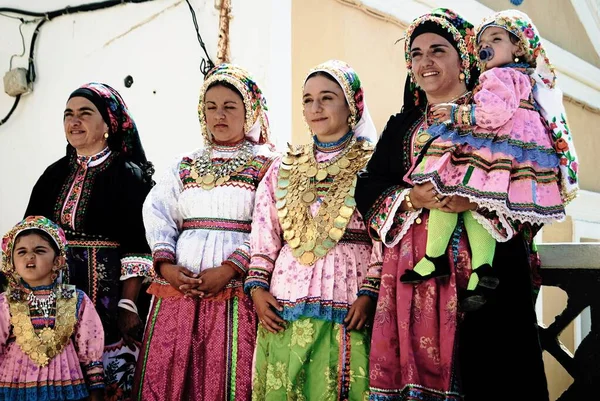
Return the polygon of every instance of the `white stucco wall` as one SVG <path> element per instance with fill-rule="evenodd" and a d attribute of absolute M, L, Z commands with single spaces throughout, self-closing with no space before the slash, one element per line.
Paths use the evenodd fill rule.
<path fill-rule="evenodd" d="M 199 70 L 201 50 L 197 40 L 187 3 L 182 0 L 157 0 L 148 3 L 123 5 L 104 10 L 58 17 L 42 26 L 35 53 L 37 76 L 33 93 L 23 96 L 17 109 L 8 122 L 0 127 L 0 233 L 4 233 L 22 217 L 33 185 L 47 166 L 64 155 L 66 142 L 62 125 L 62 114 L 68 94 L 86 81 L 104 81 L 119 90 L 134 115 L 148 158 L 154 162 L 158 175 L 179 154 L 192 150 L 202 145 L 197 116 L 197 97 L 203 77 Z M 271 127 L 278 143 L 283 145 L 290 139 L 291 85 L 291 0 L 232 0 L 233 18 L 230 24 L 232 61 L 250 70 L 261 84 L 269 102 Z M 201 35 L 214 62 L 218 37 L 218 11 L 215 7 L 216 0 L 190 0 L 196 12 Z M 21 40 L 18 29 L 19 21 L 0 16 L 0 76 L 8 70 L 11 55 L 21 53 Z M 0 6 L 40 11 L 47 11 L 90 2 L 86 0 L 2 0 Z M 0 120 L 10 109 L 14 100 L 1 90 L 0 95 Z M 27 24 L 23 29 L 28 53 L 30 40 L 35 24 Z M 13 67 L 27 67 L 26 57 L 13 59 Z M 126 89 L 122 81 L 128 74 L 134 78 L 133 86 Z"/>

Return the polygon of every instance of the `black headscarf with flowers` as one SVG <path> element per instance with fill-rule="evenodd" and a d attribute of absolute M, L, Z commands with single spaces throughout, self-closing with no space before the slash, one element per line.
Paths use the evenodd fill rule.
<path fill-rule="evenodd" d="M 69 98 L 78 97 L 84 97 L 93 103 L 99 111 L 108 127 L 108 145 L 111 150 L 119 152 L 125 155 L 127 159 L 137 165 L 144 172 L 144 178 L 147 182 L 152 183 L 152 176 L 154 172 L 154 168 L 152 162 L 148 161 L 141 143 L 137 127 L 121 95 L 113 88 L 107 84 L 92 82 L 84 85 L 72 92 Z M 67 147 L 69 154 L 76 150 L 69 144 Z"/>
<path fill-rule="evenodd" d="M 465 81 L 468 89 L 472 90 L 479 77 L 479 73 L 474 46 L 474 26 L 452 10 L 445 8 L 438 8 L 415 19 L 407 29 L 405 39 L 405 55 L 408 74 L 405 86 L 404 97 L 404 108 L 408 109 L 418 106 L 423 106 L 426 100 L 425 94 L 416 84 L 412 70 L 412 62 L 410 54 L 411 45 L 416 37 L 425 33 L 432 33 L 440 35 L 450 42 L 457 51 L 461 61 L 461 71 L 465 76 Z"/>

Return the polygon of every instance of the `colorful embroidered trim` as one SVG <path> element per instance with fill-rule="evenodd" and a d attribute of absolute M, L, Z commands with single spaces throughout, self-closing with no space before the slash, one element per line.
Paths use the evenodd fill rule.
<path fill-rule="evenodd" d="M 338 302 L 330 300 L 324 300 L 319 298 L 305 297 L 295 301 L 277 300 L 284 309 L 280 314 L 283 319 L 287 321 L 294 321 L 303 318 L 313 318 L 332 322 L 342 324 L 347 315 L 350 305 L 345 302 Z"/>
<path fill-rule="evenodd" d="M 101 361 L 96 361 L 88 364 L 82 367 L 89 387 L 92 390 L 100 389 L 104 388 L 104 370 L 103 365 Z"/>
<path fill-rule="evenodd" d="M 378 297 L 381 282 L 381 278 L 370 277 L 366 277 L 363 282 L 358 293 L 358 296 L 367 295 L 376 300 Z M 382 266 L 382 263 L 378 263 L 377 265 Z"/>
<path fill-rule="evenodd" d="M 248 252 L 243 249 L 239 248 L 230 255 L 226 261 L 231 263 L 241 270 L 242 273 L 246 273 L 250 262 L 250 256 Z"/>
<path fill-rule="evenodd" d="M 101 163 L 96 166 L 85 168 L 78 165 L 76 161 L 76 156 L 72 156 L 70 162 L 71 170 L 61 189 L 60 193 L 54 208 L 54 221 L 66 221 L 66 225 L 74 229 L 82 227 L 87 210 L 87 205 L 91 196 L 91 192 L 97 175 L 105 170 L 112 162 L 117 157 L 115 152 L 111 152 L 109 156 Z M 71 216 L 63 216 L 65 213 Z M 75 180 L 79 181 L 76 186 Z M 81 174 L 85 179 L 82 180 Z"/>
<path fill-rule="evenodd" d="M 152 316 L 151 320 L 147 326 L 145 334 L 146 341 L 145 342 L 146 348 L 141 350 L 143 353 L 142 371 L 141 376 L 142 379 L 139 386 L 139 389 L 136 400 L 141 401 L 142 399 L 142 394 L 146 369 L 148 356 L 152 342 L 153 337 L 153 333 L 156 323 L 157 317 L 159 313 L 162 301 L 162 298 L 154 298 L 152 306 L 151 304 L 150 312 Z"/>
<path fill-rule="evenodd" d="M 370 395 L 369 400 L 374 401 L 394 401 L 415 400 L 438 401 L 462 401 L 463 397 L 459 394 L 455 392 L 443 392 L 414 384 L 410 384 L 401 389 L 385 389 L 370 387 Z"/>
<path fill-rule="evenodd" d="M 218 219 L 216 218 L 194 218 L 192 219 L 184 219 L 182 226 L 182 231 L 200 229 L 209 230 L 226 231 L 239 232 L 249 234 L 251 231 L 251 220 Z"/>
<path fill-rule="evenodd" d="M 85 240 L 69 240 L 68 245 L 70 248 L 79 247 L 107 248 L 117 248 L 121 245 L 117 242 L 113 241 L 107 241 Z"/>
<path fill-rule="evenodd" d="M 139 255 L 126 255 L 121 258 L 121 275 L 120 280 L 125 280 L 132 277 L 145 277 L 149 275 L 151 270 L 152 264 L 152 256 L 145 254 Z"/>

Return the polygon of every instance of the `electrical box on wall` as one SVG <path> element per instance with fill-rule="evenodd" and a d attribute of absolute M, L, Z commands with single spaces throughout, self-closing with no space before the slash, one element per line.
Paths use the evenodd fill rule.
<path fill-rule="evenodd" d="M 30 92 L 30 87 L 27 80 L 27 69 L 23 68 L 13 68 L 4 75 L 4 90 L 8 95 L 13 97 L 24 94 Z"/>

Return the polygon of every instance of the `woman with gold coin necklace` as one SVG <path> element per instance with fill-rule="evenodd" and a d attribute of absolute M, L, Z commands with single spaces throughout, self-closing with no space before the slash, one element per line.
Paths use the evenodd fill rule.
<path fill-rule="evenodd" d="M 303 94 L 304 118 L 314 136 L 311 144 L 290 148 L 284 156 L 270 168 L 257 191 L 251 239 L 251 259 L 245 290 L 251 294 L 259 319 L 259 324 L 253 384 L 253 400 L 280 400 L 293 394 L 299 399 L 363 399 L 368 393 L 368 354 L 370 342 L 367 326 L 372 316 L 378 293 L 382 260 L 380 245 L 373 245 L 354 201 L 356 173 L 365 166 L 372 153 L 376 131 L 363 98 L 363 89 L 355 71 L 345 63 L 337 60 L 330 60 L 312 69 L 305 80 Z"/>

